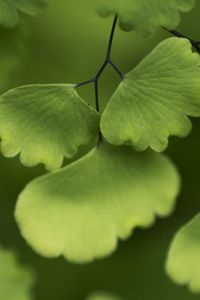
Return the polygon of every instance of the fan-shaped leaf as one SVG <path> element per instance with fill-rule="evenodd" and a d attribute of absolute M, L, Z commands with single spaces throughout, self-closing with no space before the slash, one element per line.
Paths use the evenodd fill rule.
<path fill-rule="evenodd" d="M 45 0 L 0 0 L 0 25 L 2 25 L 6 27 L 12 27 L 16 25 L 18 21 L 18 11 L 31 15 L 35 15 L 39 14 L 43 10 L 46 5 L 47 1 Z"/>
<path fill-rule="evenodd" d="M 158 45 L 155 50 L 142 61 L 137 68 L 127 74 L 112 97 L 103 114 L 101 124 L 102 131 L 106 139 L 111 143 L 116 145 L 120 145 L 125 143 L 134 145 L 137 150 L 141 151 L 149 147 L 158 152 L 165 150 L 167 146 L 169 135 L 175 135 L 181 137 L 188 135 L 191 129 L 191 123 L 187 116 L 200 116 L 200 58 L 198 54 L 192 53 L 190 42 L 184 39 L 170 38 Z"/>
<path fill-rule="evenodd" d="M 133 29 L 140 33 L 144 35 L 148 35 L 154 32 L 158 27 L 163 26 L 171 28 L 175 28 L 178 24 L 180 19 L 180 12 L 185 12 L 190 10 L 194 6 L 195 0 L 167 0 L 163 1 L 157 0 L 109 0 L 97 0 L 97 6 L 100 13 L 104 16 L 111 14 L 117 14 L 119 17 L 121 27 L 125 30 L 131 30 Z"/>
<path fill-rule="evenodd" d="M 195 292 L 200 292 L 200 231 L 200 213 L 190 222 L 181 229 L 176 235 L 173 241 L 168 255 L 167 266 L 167 271 L 170 276 L 179 284 L 185 284 L 189 285 L 190 289 Z"/>
<path fill-rule="evenodd" d="M 70 158 L 76 153 L 77 149 L 80 145 L 88 144 L 97 137 L 99 129 L 99 117 L 95 110 L 92 108 L 79 97 L 73 85 L 66 85 L 37 85 L 27 86 L 8 91 L 8 92 L 0 97 L 0 136 L 2 140 L 1 146 L 3 154 L 8 157 L 12 157 L 21 152 L 21 159 L 22 163 L 29 166 L 33 166 L 39 163 L 44 163 L 49 170 L 57 168 L 61 166 L 64 157 Z"/>
<path fill-rule="evenodd" d="M 34 249 L 41 254 L 48 257 L 55 257 L 62 255 L 71 261 L 80 262 L 85 262 L 108 255 L 116 249 L 117 238 L 124 239 L 130 236 L 131 232 L 136 226 L 147 227 L 154 222 L 156 215 L 164 217 L 172 212 L 179 187 L 179 177 L 174 167 L 166 157 L 153 153 L 138 153 L 127 147 L 116 147 L 106 144 L 102 144 L 80 160 L 60 170 L 37 179 L 28 185 L 19 197 L 16 209 L 16 218 L 23 236 Z"/>
<path fill-rule="evenodd" d="M 19 265 L 13 252 L 0 248 L 0 299 L 5 300 L 28 300 L 32 299 L 31 294 L 31 290 L 34 280 L 33 274 L 29 270 L 24 268 Z"/>

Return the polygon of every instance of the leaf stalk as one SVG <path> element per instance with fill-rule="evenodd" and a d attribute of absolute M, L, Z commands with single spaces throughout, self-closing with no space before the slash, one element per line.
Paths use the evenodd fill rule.
<path fill-rule="evenodd" d="M 103 72 L 107 66 L 107 65 L 111 65 L 111 66 L 116 72 L 120 77 L 122 81 L 124 79 L 124 75 L 123 74 L 120 70 L 114 63 L 111 58 L 112 48 L 114 37 L 114 35 L 118 19 L 117 14 L 114 18 L 110 35 L 107 49 L 105 61 L 104 62 L 97 73 L 95 77 L 91 79 L 77 84 L 76 87 L 77 88 L 81 87 L 82 86 L 87 85 L 91 83 L 94 83 L 95 90 L 96 108 L 97 112 L 101 111 L 100 110 L 99 95 L 99 91 L 98 86 L 99 80 Z"/>
<path fill-rule="evenodd" d="M 200 54 L 200 41 L 196 41 L 187 36 L 180 32 L 175 30 L 170 30 L 164 27 L 163 28 L 163 29 L 175 36 L 180 38 L 184 38 L 190 41 L 190 42 L 196 51 Z"/>

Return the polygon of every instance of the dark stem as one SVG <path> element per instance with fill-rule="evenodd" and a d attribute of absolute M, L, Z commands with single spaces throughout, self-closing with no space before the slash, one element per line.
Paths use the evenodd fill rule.
<path fill-rule="evenodd" d="M 100 112 L 99 93 L 99 79 L 107 65 L 110 64 L 114 70 L 115 70 L 122 80 L 124 79 L 124 75 L 123 74 L 117 66 L 112 62 L 111 57 L 112 48 L 117 21 L 118 17 L 116 16 L 115 15 L 109 39 L 107 51 L 105 60 L 103 64 L 97 73 L 95 77 L 91 79 L 77 84 L 76 87 L 77 88 L 94 82 L 95 92 L 96 111 L 99 112 Z M 102 135 L 100 130 L 99 135 L 99 139 L 98 144 L 100 144 L 102 140 Z"/>
<path fill-rule="evenodd" d="M 170 30 L 166 28 L 163 27 L 163 29 L 175 36 L 180 38 L 184 38 L 188 40 L 189 40 L 192 45 L 196 50 L 199 54 L 200 52 L 200 41 L 196 41 L 190 38 L 182 33 L 175 30 Z"/>
<path fill-rule="evenodd" d="M 110 64 L 114 70 L 115 70 L 122 80 L 124 79 L 124 75 L 123 74 L 117 66 L 112 62 L 111 57 L 112 48 L 114 37 L 114 35 L 117 23 L 118 17 L 116 16 L 115 15 L 109 39 L 107 51 L 105 60 L 103 64 L 97 73 L 95 77 L 91 79 L 77 84 L 76 87 L 76 88 L 92 83 L 94 83 L 95 87 L 95 93 L 96 105 L 96 109 L 99 113 L 100 109 L 99 100 L 98 83 L 99 79 L 107 65 Z"/>
<path fill-rule="evenodd" d="M 76 87 L 77 88 L 79 88 L 80 87 L 94 82 L 94 79 L 90 79 L 90 80 L 85 81 L 77 84 Z"/>
<path fill-rule="evenodd" d="M 114 19 L 110 35 L 108 46 L 107 50 L 107 54 L 106 58 L 107 58 L 106 60 L 107 62 L 110 61 L 112 48 L 114 36 L 115 31 L 118 17 L 116 16 L 115 15 Z"/>
<path fill-rule="evenodd" d="M 99 94 L 98 81 L 95 81 L 95 93 L 96 105 L 96 109 L 98 113 L 100 111 L 99 102 Z"/>
<path fill-rule="evenodd" d="M 98 113 L 100 111 L 99 104 L 99 87 L 98 80 L 94 82 L 95 86 L 95 93 L 96 105 L 96 109 Z M 102 135 L 100 130 L 99 133 L 98 145 L 100 144 L 102 140 Z"/>
<path fill-rule="evenodd" d="M 108 63 L 106 59 L 105 62 L 103 64 L 95 77 L 94 81 L 96 81 L 94 82 L 98 81 L 101 75 L 106 67 Z"/>
<path fill-rule="evenodd" d="M 124 79 L 124 75 L 116 65 L 111 61 L 109 61 L 109 63 L 112 67 L 118 74 L 121 78 L 122 81 Z"/>

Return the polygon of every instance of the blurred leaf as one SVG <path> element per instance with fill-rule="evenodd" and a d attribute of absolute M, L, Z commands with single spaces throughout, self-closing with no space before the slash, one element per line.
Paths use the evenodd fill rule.
<path fill-rule="evenodd" d="M 27 269 L 19 265 L 13 252 L 0 248 L 0 299 L 5 300 L 28 300 L 32 299 L 31 292 L 31 290 L 34 280 L 33 274 Z"/>
<path fill-rule="evenodd" d="M 47 1 L 45 0 L 0 0 L 0 25 L 2 25 L 6 27 L 14 27 L 18 22 L 19 15 L 19 11 L 33 16 L 37 15 L 42 12 L 42 11 L 46 5 Z"/>
<path fill-rule="evenodd" d="M 196 0 L 164 0 L 166 1 L 154 0 L 150 1 L 144 0 L 105 0 L 96 0 L 98 9 L 101 15 L 105 16 L 109 14 L 115 14 L 119 16 L 120 26 L 125 30 L 135 30 L 139 33 L 143 35 L 148 35 L 155 32 L 158 27 L 163 26 L 170 28 L 175 28 L 178 24 L 180 20 L 180 12 L 186 12 L 192 9 Z"/>
<path fill-rule="evenodd" d="M 176 235 L 173 241 L 168 255 L 167 266 L 167 271 L 170 276 L 176 283 L 181 284 L 187 284 L 193 292 L 200 292 L 200 263 L 199 265 L 200 259 L 200 213 L 195 218 L 181 229 Z"/>
<path fill-rule="evenodd" d="M 191 123 L 187 116 L 200 116 L 200 59 L 198 54 L 192 53 L 190 42 L 184 39 L 170 38 L 161 43 L 140 63 L 138 67 L 126 75 L 124 79 L 112 97 L 105 110 L 102 117 L 101 126 L 104 137 L 111 143 L 116 145 L 129 144 L 133 145 L 137 150 L 142 151 L 149 147 L 158 152 L 165 150 L 168 144 L 168 139 L 170 135 L 175 135 L 181 137 L 187 136 L 191 130 Z"/>
<path fill-rule="evenodd" d="M 104 292 L 98 292 L 94 293 L 87 297 L 86 300 L 122 300 L 121 298 L 117 297 L 117 296 L 110 293 Z"/>
<path fill-rule="evenodd" d="M 16 208 L 16 219 L 23 236 L 37 252 L 46 257 L 56 257 L 62 255 L 71 261 L 78 262 L 88 262 L 94 259 L 106 256 L 115 250 L 117 243 L 117 238 L 124 239 L 128 238 L 135 227 L 148 227 L 154 223 L 156 216 L 164 217 L 169 215 L 173 210 L 180 183 L 178 174 L 172 163 L 165 157 L 151 152 L 143 153 L 138 153 L 129 148 L 123 147 L 114 147 L 108 144 L 101 144 L 80 160 L 58 171 L 42 177 L 35 180 L 27 186 L 20 196 Z"/>
<path fill-rule="evenodd" d="M 33 166 L 39 163 L 44 163 L 48 170 L 59 168 L 62 165 L 64 157 L 70 158 L 76 154 L 79 146 L 88 144 L 94 140 L 98 135 L 99 127 L 99 117 L 95 110 L 82 100 L 77 93 L 73 85 L 67 84 L 56 84 L 54 85 L 34 85 L 21 87 L 9 91 L 0 97 L 0 135 L 2 139 L 1 146 L 3 154 L 7 157 L 13 157 L 20 153 L 20 158 L 22 163 L 28 166 Z"/>
<path fill-rule="evenodd" d="M 36 15 L 40 14 L 43 11 L 47 4 L 48 0 L 14 0 L 16 4 L 14 5 L 16 6 L 18 10 L 22 11 L 24 13 L 35 16 Z"/>

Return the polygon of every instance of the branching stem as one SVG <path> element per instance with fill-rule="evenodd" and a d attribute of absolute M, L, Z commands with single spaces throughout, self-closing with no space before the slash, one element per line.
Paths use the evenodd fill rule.
<path fill-rule="evenodd" d="M 118 17 L 116 16 L 115 15 L 114 20 L 112 26 L 107 51 L 105 60 L 103 64 L 97 73 L 95 77 L 91 79 L 77 84 L 76 87 L 76 88 L 92 83 L 94 83 L 95 90 L 96 108 L 97 112 L 101 111 L 100 110 L 99 97 L 99 88 L 98 90 L 99 83 L 99 79 L 101 76 L 104 70 L 107 66 L 109 64 L 110 64 L 120 77 L 121 79 L 125 78 L 123 74 L 117 66 L 112 62 L 111 57 L 112 48 L 114 36 L 115 31 Z"/>
<path fill-rule="evenodd" d="M 189 40 L 192 45 L 200 55 L 200 41 L 196 41 L 188 37 L 182 33 L 175 30 L 170 30 L 163 27 L 163 29 L 164 29 L 173 35 L 180 38 L 184 38 Z"/>

